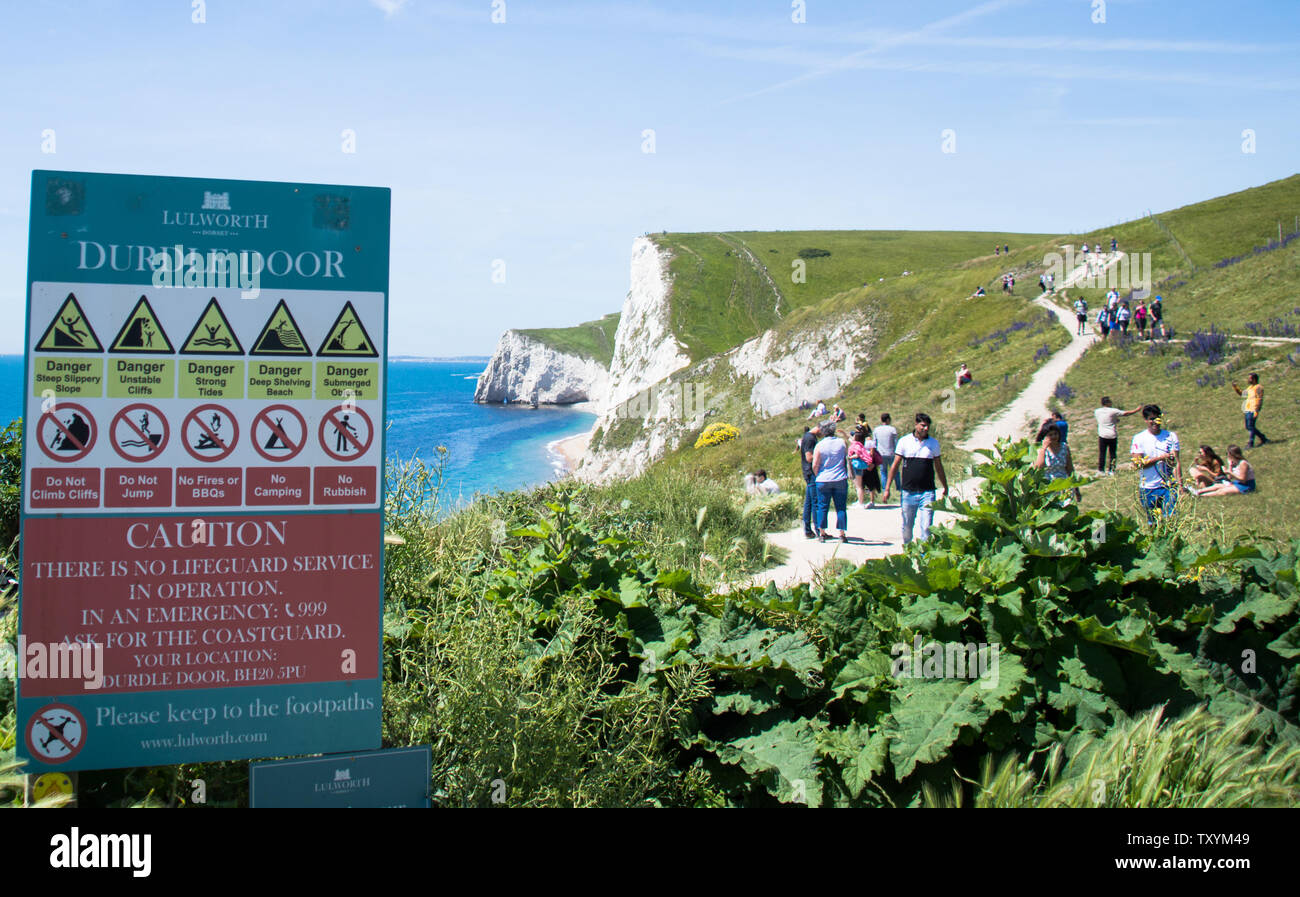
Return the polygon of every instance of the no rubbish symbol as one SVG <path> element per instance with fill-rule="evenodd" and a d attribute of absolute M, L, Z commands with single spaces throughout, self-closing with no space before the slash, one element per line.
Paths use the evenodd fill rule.
<path fill-rule="evenodd" d="M 340 461 L 353 461 L 365 454 L 373 441 L 374 429 L 370 418 L 360 407 L 339 405 L 329 411 L 322 417 L 318 434 L 321 445 L 328 456 Z"/>
<path fill-rule="evenodd" d="M 33 757 L 50 764 L 62 763 L 76 756 L 84 746 L 87 730 L 85 719 L 75 708 L 62 704 L 51 704 L 41 709 L 30 718 L 25 733 L 27 746 Z"/>
<path fill-rule="evenodd" d="M 300 453 L 308 437 L 308 428 L 304 418 L 293 406 L 277 404 L 268 407 L 259 412 L 253 422 L 251 436 L 254 448 L 259 455 L 272 462 L 288 461 Z"/>
<path fill-rule="evenodd" d="M 126 460 L 138 463 L 152 461 L 159 457 L 169 441 L 169 426 L 163 414 L 154 406 L 144 403 L 135 403 L 122 408 L 113 418 L 110 428 L 110 437 L 114 450 Z"/>
<path fill-rule="evenodd" d="M 192 409 L 182 423 L 181 437 L 184 447 L 191 456 L 202 462 L 216 462 L 224 459 L 232 453 L 238 440 L 239 431 L 237 421 L 228 409 L 218 404 L 205 404 Z"/>
<path fill-rule="evenodd" d="M 44 412 L 38 421 L 36 437 L 41 450 L 53 460 L 65 463 L 78 461 L 88 455 L 96 440 L 97 432 L 94 418 L 84 406 L 70 402 L 59 402 L 57 409 Z"/>

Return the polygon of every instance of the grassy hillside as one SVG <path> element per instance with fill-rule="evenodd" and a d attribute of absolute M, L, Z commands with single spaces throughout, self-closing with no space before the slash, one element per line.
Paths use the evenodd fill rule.
<path fill-rule="evenodd" d="M 543 328 L 518 331 L 523 334 L 544 343 L 557 351 L 597 360 L 608 369 L 613 355 L 614 341 L 620 314 L 615 312 L 596 320 L 565 328 Z"/>
<path fill-rule="evenodd" d="M 1012 246 L 1013 258 L 1029 243 L 1042 243 L 1044 235 L 972 232 L 920 231 L 784 231 L 756 232 L 667 234 L 653 239 L 674 255 L 670 267 L 673 280 L 671 303 L 674 329 L 694 361 L 718 354 L 775 326 L 796 310 L 814 305 L 839 293 L 901 278 L 904 270 L 916 275 L 944 270 L 986 256 L 993 263 L 993 244 Z"/>

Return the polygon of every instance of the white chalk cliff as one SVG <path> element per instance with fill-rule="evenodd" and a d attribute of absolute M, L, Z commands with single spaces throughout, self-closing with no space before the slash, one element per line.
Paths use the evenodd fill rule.
<path fill-rule="evenodd" d="M 474 397 L 474 402 L 507 403 L 568 404 L 592 400 L 601 401 L 608 392 L 609 373 L 601 363 L 593 359 L 557 351 L 545 343 L 514 330 L 507 330 L 502 336 L 477 385 Z"/>
<path fill-rule="evenodd" d="M 798 407 L 803 400 L 834 396 L 870 364 L 875 336 L 872 315 L 859 308 L 803 329 L 773 328 L 726 353 L 693 364 L 671 328 L 669 301 L 672 283 L 668 272 L 669 253 L 647 238 L 638 238 L 633 245 L 631 283 L 617 330 L 607 392 L 600 406 L 594 437 L 575 476 L 591 482 L 633 477 L 714 420 L 741 425 Z"/>

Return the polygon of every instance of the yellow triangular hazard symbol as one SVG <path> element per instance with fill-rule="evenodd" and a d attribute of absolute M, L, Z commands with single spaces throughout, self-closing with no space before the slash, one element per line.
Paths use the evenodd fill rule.
<path fill-rule="evenodd" d="M 142 295 L 110 347 L 110 353 L 146 353 L 171 354 L 174 349 L 146 297 Z"/>
<path fill-rule="evenodd" d="M 103 347 L 81 308 L 74 294 L 70 292 L 35 347 L 35 351 L 80 352 L 103 352 Z"/>
<path fill-rule="evenodd" d="M 377 357 L 377 351 L 350 301 L 347 302 L 328 332 L 317 353 L 319 357 Z"/>
<path fill-rule="evenodd" d="M 281 299 L 249 351 L 249 355 L 275 355 L 308 356 L 312 354 L 304 338 L 285 301 Z"/>
<path fill-rule="evenodd" d="M 243 349 L 228 320 L 225 316 L 216 298 L 212 297 L 180 349 L 180 354 L 209 354 L 242 355 Z"/>

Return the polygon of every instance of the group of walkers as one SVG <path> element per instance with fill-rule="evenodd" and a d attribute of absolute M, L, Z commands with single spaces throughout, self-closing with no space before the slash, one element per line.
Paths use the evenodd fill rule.
<path fill-rule="evenodd" d="M 1143 301 L 1139 301 L 1135 309 L 1131 310 L 1127 298 L 1121 298 L 1117 290 L 1113 289 L 1106 294 L 1106 302 L 1097 312 L 1096 323 L 1102 338 L 1107 340 L 1112 332 L 1127 334 L 1131 322 L 1140 339 L 1154 339 L 1167 336 L 1163 321 L 1163 299 L 1158 294 L 1149 306 Z M 1073 303 L 1077 321 L 1077 334 L 1082 335 L 1086 333 L 1089 310 L 1088 302 L 1082 296 Z"/>
<path fill-rule="evenodd" d="M 834 506 L 839 541 L 848 542 L 847 524 L 848 486 L 851 479 L 856 487 L 859 508 L 875 509 L 878 494 L 883 493 L 881 501 L 887 505 L 892 489 L 899 491 L 904 543 L 910 542 L 914 536 L 926 540 L 932 523 L 936 473 L 947 497 L 948 486 L 937 440 L 929 435 L 931 420 L 926 413 L 916 413 L 913 431 L 900 439 L 888 413 L 883 413 L 876 428 L 869 428 L 865 414 L 859 414 L 849 441 L 835 419 L 805 431 L 798 446 L 806 485 L 803 517 L 805 537 L 825 542 L 829 534 L 829 512 Z"/>

